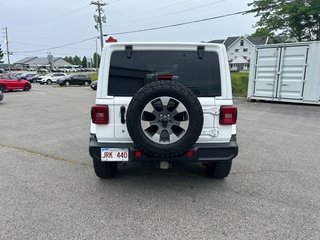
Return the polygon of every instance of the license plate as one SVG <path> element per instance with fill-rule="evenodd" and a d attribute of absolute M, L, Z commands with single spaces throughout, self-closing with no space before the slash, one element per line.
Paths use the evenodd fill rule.
<path fill-rule="evenodd" d="M 101 148 L 101 161 L 128 161 L 129 159 L 129 153 L 128 148 Z"/>

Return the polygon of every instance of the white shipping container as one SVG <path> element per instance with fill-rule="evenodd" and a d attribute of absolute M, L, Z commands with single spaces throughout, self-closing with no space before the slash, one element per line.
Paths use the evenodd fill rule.
<path fill-rule="evenodd" d="M 251 61 L 248 89 L 248 99 L 257 100 L 278 101 L 314 104 L 320 104 L 320 42 L 306 42 L 302 43 L 279 44 L 271 45 L 256 46 L 254 55 Z"/>

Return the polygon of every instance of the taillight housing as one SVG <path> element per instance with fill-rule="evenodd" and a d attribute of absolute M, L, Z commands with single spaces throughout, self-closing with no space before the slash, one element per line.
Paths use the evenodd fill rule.
<path fill-rule="evenodd" d="M 237 108 L 233 106 L 221 106 L 220 111 L 220 122 L 219 120 L 220 125 L 229 125 L 236 124 L 237 120 Z"/>
<path fill-rule="evenodd" d="M 92 106 L 91 111 L 91 118 L 93 123 L 96 124 L 108 124 L 109 122 L 109 111 L 108 106 Z"/>

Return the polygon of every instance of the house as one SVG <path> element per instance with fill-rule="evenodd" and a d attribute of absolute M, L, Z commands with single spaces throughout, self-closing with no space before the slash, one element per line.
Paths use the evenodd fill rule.
<path fill-rule="evenodd" d="M 224 44 L 226 48 L 230 67 L 230 71 L 249 71 L 250 60 L 254 51 L 256 45 L 262 45 L 274 43 L 272 39 L 268 37 L 261 37 L 241 36 L 237 36 L 235 37 L 230 37 L 223 39 L 208 41 L 211 43 L 217 43 Z"/>
<path fill-rule="evenodd" d="M 75 66 L 63 59 L 64 58 L 58 57 L 53 57 L 50 55 L 47 57 L 28 57 L 20 60 L 14 63 L 14 68 L 18 69 L 25 70 L 29 68 L 35 69 L 33 70 L 44 68 L 49 69 L 66 68 L 70 68 Z"/>

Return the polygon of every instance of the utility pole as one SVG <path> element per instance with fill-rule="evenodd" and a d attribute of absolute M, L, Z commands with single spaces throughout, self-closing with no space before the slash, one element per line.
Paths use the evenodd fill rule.
<path fill-rule="evenodd" d="M 107 5 L 107 3 L 103 2 L 99 1 L 101 0 L 91 1 L 91 5 L 96 5 L 97 7 L 96 12 L 97 10 L 98 15 L 95 14 L 94 17 L 96 23 L 95 28 L 100 31 L 100 38 L 101 50 L 102 52 L 104 42 L 103 41 L 103 36 L 102 23 L 106 23 L 106 16 L 104 14 L 104 9 L 103 11 L 102 7 Z"/>
<path fill-rule="evenodd" d="M 47 57 L 49 65 L 50 71 L 54 70 L 53 69 L 53 54 L 52 56 L 51 52 L 47 52 Z"/>
<path fill-rule="evenodd" d="M 99 65 L 98 67 L 99 63 L 99 60 L 98 55 L 99 57 L 98 50 L 98 38 L 96 38 L 96 53 L 95 66 L 97 70 L 98 73 Z"/>
<path fill-rule="evenodd" d="M 5 29 L 4 35 L 5 33 L 4 38 L 4 42 L 6 45 L 7 50 L 7 54 L 8 64 L 9 72 L 11 72 L 10 59 L 9 44 L 8 38 L 7 27 L 5 27 L 4 31 Z"/>

